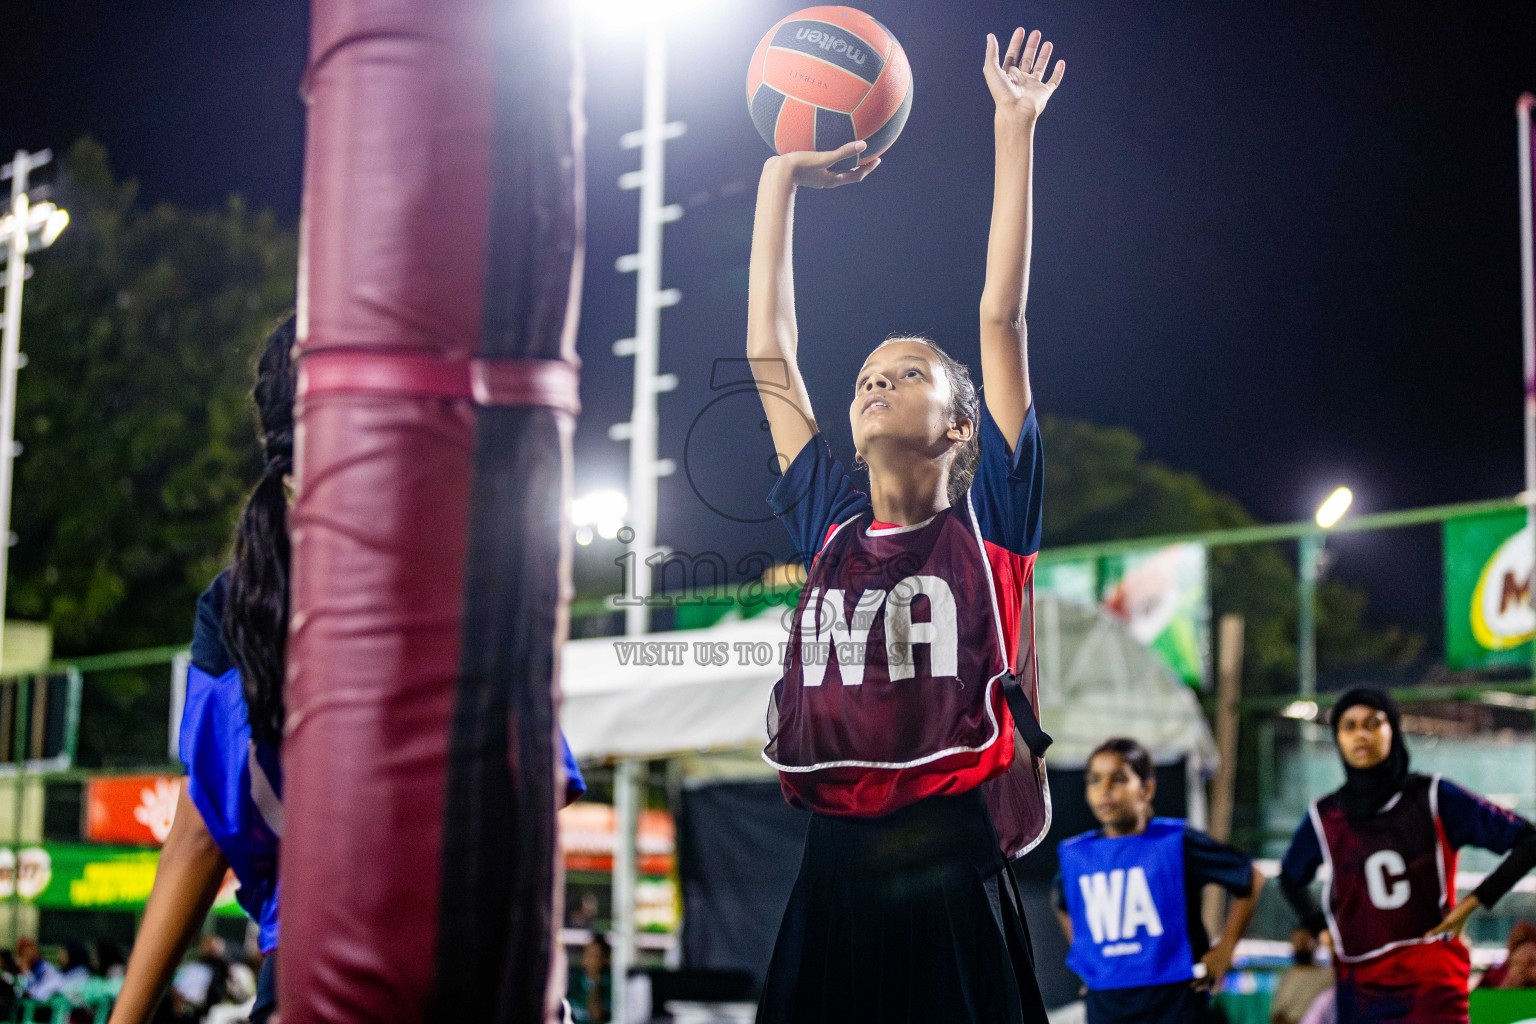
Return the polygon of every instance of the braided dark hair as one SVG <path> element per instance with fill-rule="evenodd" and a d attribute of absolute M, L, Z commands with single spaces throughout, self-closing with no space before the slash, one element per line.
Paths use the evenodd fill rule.
<path fill-rule="evenodd" d="M 904 341 L 918 342 L 927 346 L 935 353 L 948 379 L 952 394 L 949 412 L 953 417 L 971 422 L 972 435 L 957 448 L 950 466 L 948 481 L 948 499 L 952 507 L 962 505 L 971 486 L 980 456 L 980 410 L 978 393 L 967 366 L 951 356 L 932 340 L 920 335 L 895 335 L 883 341 L 881 345 Z"/>
<path fill-rule="evenodd" d="M 240 668 L 253 737 L 280 747 L 284 718 L 283 689 L 288 622 L 290 549 L 285 479 L 293 472 L 295 375 L 292 352 L 296 341 L 295 318 L 290 315 L 271 332 L 259 357 L 253 396 L 264 460 L 262 476 L 248 498 L 238 520 L 222 629 L 233 659 Z"/>

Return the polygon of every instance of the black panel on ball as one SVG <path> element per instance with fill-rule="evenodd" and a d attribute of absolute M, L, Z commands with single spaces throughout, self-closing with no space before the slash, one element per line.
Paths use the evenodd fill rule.
<path fill-rule="evenodd" d="M 857 139 L 852 115 L 845 113 L 819 107 L 816 109 L 815 132 L 815 148 L 819 151 L 830 151 Z M 850 170 L 857 166 L 858 158 L 851 158 L 832 165 L 832 170 L 838 172 Z"/>
<path fill-rule="evenodd" d="M 864 155 L 879 154 L 889 147 L 902 130 L 911 110 L 913 95 L 913 87 L 909 84 L 908 89 L 899 107 L 886 122 L 866 138 L 867 148 Z"/>
<path fill-rule="evenodd" d="M 751 114 L 754 125 L 771 149 L 776 149 L 775 140 L 777 121 L 786 96 L 765 83 L 759 86 L 751 101 Z"/>

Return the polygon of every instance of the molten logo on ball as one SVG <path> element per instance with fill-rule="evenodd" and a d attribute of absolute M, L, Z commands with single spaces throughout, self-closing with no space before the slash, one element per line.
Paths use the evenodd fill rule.
<path fill-rule="evenodd" d="M 802 27 L 797 32 L 794 38 L 819 46 L 824 50 L 846 55 L 849 59 L 860 65 L 866 63 L 866 52 L 847 41 L 822 30 Z"/>
<path fill-rule="evenodd" d="M 748 67 L 746 96 L 753 123 L 769 146 L 779 154 L 808 150 L 831 151 L 859 139 L 867 144 L 863 152 L 831 166 L 834 172 L 846 171 L 879 158 L 899 136 L 912 106 L 912 72 L 905 54 L 892 33 L 871 16 L 847 6 L 817 6 L 795 12 L 772 26 L 755 49 Z"/>

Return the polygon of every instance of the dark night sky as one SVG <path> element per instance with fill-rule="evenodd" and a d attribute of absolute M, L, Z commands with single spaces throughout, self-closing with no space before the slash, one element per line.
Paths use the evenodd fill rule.
<path fill-rule="evenodd" d="M 1509 495 L 1520 489 L 1519 295 L 1514 99 L 1536 85 L 1536 4 L 1232 4 L 1129 0 L 1051 0 L 1028 6 L 990 1 L 864 0 L 863 6 L 897 33 L 915 69 L 915 106 L 904 134 L 865 185 L 800 197 L 797 266 L 803 361 L 817 410 L 840 456 L 850 456 L 845 408 L 855 369 L 875 342 L 894 330 L 925 331 L 975 366 L 975 324 L 990 200 L 990 103 L 979 71 L 985 31 L 1004 34 L 1019 22 L 1044 29 L 1069 71 L 1037 134 L 1036 251 L 1029 309 L 1033 378 L 1040 409 L 1134 428 L 1154 458 L 1196 473 L 1267 520 L 1301 519 L 1336 482 L 1350 484 L 1363 511 Z M 234 190 L 292 223 L 298 214 L 303 118 L 296 90 L 304 59 L 307 5 L 293 0 L 106 3 L 56 0 L 8 15 L 6 103 L 0 105 L 0 148 L 63 146 L 86 132 L 106 143 L 119 173 L 139 179 L 146 197 L 206 207 Z M 662 369 L 680 375 L 682 388 L 662 399 L 662 454 L 683 463 L 691 423 L 696 494 L 682 474 L 663 483 L 661 542 L 691 550 L 788 552 L 777 526 L 733 523 L 708 509 L 758 516 L 771 478 L 754 400 L 709 392 L 711 360 L 742 355 L 752 190 L 765 150 L 744 109 L 744 66 L 759 35 L 796 4 L 717 0 L 673 29 L 670 109 L 690 130 L 669 148 L 669 194 L 688 214 L 666 230 L 666 284 L 683 289 L 683 304 L 664 313 Z M 640 56 L 635 32 L 589 32 L 589 258 L 580 345 L 585 367 L 578 487 L 623 485 L 625 448 L 606 439 L 607 424 L 628 417 L 630 362 L 609 355 L 610 341 L 633 333 L 633 279 L 613 272 L 613 258 L 633 248 L 637 198 L 613 185 L 638 157 L 617 147 L 617 135 L 638 125 Z M 1437 552 L 1431 539 L 1341 538 L 1340 573 L 1367 582 L 1382 613 L 1436 633 Z"/>

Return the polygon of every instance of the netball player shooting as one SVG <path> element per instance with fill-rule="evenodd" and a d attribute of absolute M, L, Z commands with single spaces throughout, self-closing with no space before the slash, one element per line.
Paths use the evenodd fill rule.
<path fill-rule="evenodd" d="M 849 411 L 857 465 L 868 469 L 868 494 L 860 492 L 820 436 L 801 372 L 791 264 L 793 209 L 797 187 L 828 188 L 862 181 L 879 160 L 839 173 L 830 167 L 863 151 L 858 141 L 831 152 L 797 152 L 768 159 L 760 180 L 750 271 L 748 351 L 784 475 L 768 498 L 810 568 L 789 641 L 784 677 L 775 688 L 765 758 L 778 769 L 787 799 L 812 811 L 800 872 L 779 932 L 759 1011 L 759 1022 L 1044 1022 L 1026 926 L 1005 860 L 1037 844 L 1049 823 L 1040 734 L 1032 707 L 1034 669 L 1012 674 L 1040 531 L 1042 455 L 1027 371 L 1024 314 L 1029 269 L 1034 126 L 1064 75 L 1061 61 L 1047 79 L 1052 46 L 1018 29 L 1003 56 L 989 34 L 983 71 L 995 105 L 995 193 L 979 322 L 982 401 L 966 369 L 927 338 L 898 337 L 876 345 L 858 372 Z"/>
<path fill-rule="evenodd" d="M 1360 688 L 1345 693 L 1333 708 L 1332 725 L 1347 779 L 1340 789 L 1314 802 L 1295 834 L 1281 865 L 1281 888 L 1307 928 L 1315 934 L 1326 928 L 1336 962 L 1338 1019 L 1356 1024 L 1467 1024 L 1469 952 L 1459 938 L 1469 916 L 1480 906 L 1492 908 L 1536 863 L 1536 826 L 1440 777 L 1411 773 L 1396 703 L 1381 690 Z M 1456 901 L 1457 850 L 1467 845 L 1509 855 L 1470 895 Z M 1325 862 L 1331 870 L 1320 909 L 1307 886 Z"/>
<path fill-rule="evenodd" d="M 1100 745 L 1089 757 L 1085 774 L 1087 800 L 1101 827 L 1065 841 L 1058 847 L 1060 874 L 1052 891 L 1059 919 L 1071 945 L 1067 963 L 1086 983 L 1088 1024 L 1197 1024 L 1207 1018 L 1210 996 L 1232 964 L 1235 948 L 1255 909 L 1265 878 L 1246 855 L 1177 819 L 1153 817 L 1156 778 L 1152 757 L 1135 739 L 1113 738 Z M 1212 947 L 1199 913 L 1205 885 L 1223 886 L 1233 897 L 1222 935 Z"/>

